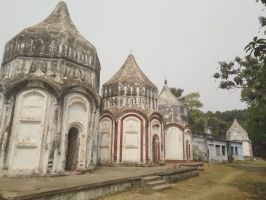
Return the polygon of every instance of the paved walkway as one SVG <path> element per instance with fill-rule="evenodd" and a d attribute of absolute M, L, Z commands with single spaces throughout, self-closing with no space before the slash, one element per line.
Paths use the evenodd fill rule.
<path fill-rule="evenodd" d="M 124 180 L 129 180 L 138 178 L 150 175 L 157 175 L 165 173 L 169 173 L 175 171 L 181 172 L 183 171 L 187 171 L 192 168 L 184 166 L 181 166 L 175 169 L 173 164 L 168 164 L 168 165 L 152 167 L 113 167 L 101 166 L 96 170 L 92 173 L 83 174 L 58 177 L 49 177 L 27 178 L 4 178 L 0 179 L 0 198 L 2 194 L 2 196 L 6 198 L 11 197 L 15 197 L 45 192 L 57 190 L 71 190 L 74 188 L 81 188 L 91 186 L 95 186 L 110 182 L 118 182 Z"/>

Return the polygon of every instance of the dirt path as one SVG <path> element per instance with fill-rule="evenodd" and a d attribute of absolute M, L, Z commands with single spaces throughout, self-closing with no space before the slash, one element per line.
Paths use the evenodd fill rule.
<path fill-rule="evenodd" d="M 233 193 L 232 186 L 231 188 L 230 184 L 236 176 L 242 175 L 243 173 L 243 171 L 238 171 L 228 174 L 226 174 L 218 183 L 211 185 L 211 189 L 204 192 L 205 193 L 199 196 L 201 197 L 195 196 L 190 199 L 192 200 L 196 200 L 200 199 L 204 200 L 210 198 L 210 199 L 215 196 L 219 193 L 224 192 L 222 191 L 227 191 L 231 190 Z"/>
<path fill-rule="evenodd" d="M 213 165 L 205 164 L 205 172 L 201 173 L 199 177 L 196 177 L 174 184 L 171 190 L 158 193 L 148 189 L 141 188 L 131 191 L 105 197 L 100 199 L 107 200 L 162 200 L 160 199 L 169 200 L 176 199 L 181 200 L 185 199 L 194 200 L 225 200 L 266 199 L 266 161 L 257 162 L 259 161 L 246 161 L 232 164 L 215 164 Z"/>

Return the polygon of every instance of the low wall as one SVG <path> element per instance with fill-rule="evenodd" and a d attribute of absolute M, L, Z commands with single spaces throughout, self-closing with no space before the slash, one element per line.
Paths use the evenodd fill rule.
<path fill-rule="evenodd" d="M 139 177 L 130 178 L 126 178 L 118 180 L 107 181 L 95 184 L 90 184 L 77 186 L 69 188 L 64 188 L 55 190 L 43 191 L 37 191 L 33 193 L 25 195 L 15 196 L 11 196 L 7 197 L 3 196 L 0 199 L 9 200 L 25 200 L 25 199 L 44 200 L 88 200 L 117 193 L 126 191 L 141 187 L 141 178 L 147 176 L 152 176 L 157 175 L 161 177 L 168 182 L 175 182 L 179 181 L 199 175 L 198 169 L 191 168 L 193 169 L 186 169 L 183 171 L 175 172 L 171 171 L 160 173 L 149 174 Z"/>

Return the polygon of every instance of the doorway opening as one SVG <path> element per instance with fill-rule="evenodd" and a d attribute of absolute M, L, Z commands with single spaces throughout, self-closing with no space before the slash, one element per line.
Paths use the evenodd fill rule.
<path fill-rule="evenodd" d="M 77 128 L 73 127 L 69 130 L 67 141 L 66 157 L 66 161 L 65 170 L 67 170 L 71 171 L 75 170 L 77 166 L 78 156 L 79 149 L 78 142 L 78 134 L 79 132 Z"/>
<path fill-rule="evenodd" d="M 188 139 L 186 142 L 186 155 L 188 161 L 190 157 L 190 145 Z"/>
<path fill-rule="evenodd" d="M 155 135 L 154 134 L 152 143 L 153 157 L 153 162 L 157 164 L 159 163 L 160 159 L 160 152 L 159 143 L 159 139 L 157 135 Z"/>

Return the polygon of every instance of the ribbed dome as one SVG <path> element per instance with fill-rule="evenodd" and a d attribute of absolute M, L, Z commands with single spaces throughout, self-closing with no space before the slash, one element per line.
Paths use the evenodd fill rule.
<path fill-rule="evenodd" d="M 152 88 L 157 89 L 157 88 L 146 76 L 139 67 L 135 60 L 134 56 L 131 54 L 130 54 L 124 64 L 114 76 L 109 80 L 105 83 L 102 85 L 105 86 L 110 84 L 121 83 L 137 83 L 145 85 Z"/>
<path fill-rule="evenodd" d="M 34 26 L 25 29 L 7 43 L 5 47 L 5 51 L 3 59 L 2 65 L 9 61 L 18 56 L 45 57 L 58 58 L 65 58 L 65 59 L 82 65 L 86 67 L 97 68 L 101 67 L 97 64 L 98 60 L 95 47 L 82 36 L 77 29 L 73 23 L 70 17 L 66 3 L 61 1 L 56 7 L 52 13 L 42 22 Z"/>
<path fill-rule="evenodd" d="M 184 124 L 188 123 L 187 118 L 187 110 L 185 105 L 175 97 L 169 88 L 166 83 L 165 84 L 158 98 L 158 107 L 159 111 L 162 115 L 167 123 L 173 123 L 178 122 Z"/>
<path fill-rule="evenodd" d="M 109 80 L 103 84 L 102 91 L 104 109 L 112 110 L 116 109 L 115 113 L 120 113 L 124 111 L 129 109 L 133 109 L 138 110 L 145 113 L 151 113 L 157 109 L 157 98 L 158 90 L 156 86 L 149 80 L 139 67 L 135 60 L 133 55 L 130 54 L 124 64 L 114 76 Z"/>

